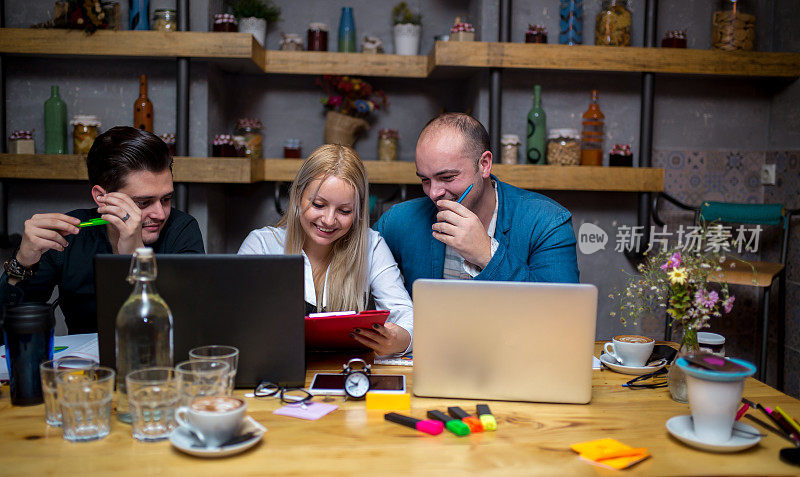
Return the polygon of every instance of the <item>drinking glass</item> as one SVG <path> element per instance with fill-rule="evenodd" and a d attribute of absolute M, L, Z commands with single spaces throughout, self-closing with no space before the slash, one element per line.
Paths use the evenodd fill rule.
<path fill-rule="evenodd" d="M 62 372 L 56 376 L 58 400 L 61 407 L 63 435 L 64 439 L 71 441 L 88 441 L 102 438 L 109 434 L 110 428 L 111 407 L 114 385 L 115 371 L 109 367 L 98 366 L 96 367 Z"/>
<path fill-rule="evenodd" d="M 44 362 L 40 366 L 40 372 L 45 408 L 45 420 L 48 425 L 56 427 L 61 427 L 61 410 L 58 402 L 58 398 L 56 378 L 58 374 L 69 370 L 93 368 L 99 363 L 87 358 L 65 357 Z"/>
<path fill-rule="evenodd" d="M 175 412 L 179 404 L 177 372 L 172 368 L 164 367 L 151 367 L 130 372 L 126 377 L 126 386 L 130 410 L 133 437 L 142 441 L 154 441 L 166 439 L 175 426 Z"/>
<path fill-rule="evenodd" d="M 235 379 L 238 367 L 239 351 L 236 347 L 223 345 L 210 345 L 197 347 L 189 351 L 190 360 L 196 360 L 200 359 L 220 361 L 227 363 L 230 368 L 229 375 L 229 387 L 231 394 L 235 386 Z"/>
<path fill-rule="evenodd" d="M 229 395 L 230 391 L 229 368 L 228 364 L 221 361 L 211 360 L 186 360 L 175 367 L 178 377 L 178 392 L 181 405 L 188 406 L 196 397 L 209 396 Z"/>

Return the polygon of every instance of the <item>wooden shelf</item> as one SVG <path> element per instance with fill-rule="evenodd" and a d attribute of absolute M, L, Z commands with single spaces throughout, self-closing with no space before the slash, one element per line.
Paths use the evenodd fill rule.
<path fill-rule="evenodd" d="M 703 75 L 721 75 L 779 77 L 800 77 L 800 53 L 746 52 L 727 52 L 707 50 L 665 48 L 613 47 L 578 45 L 501 43 L 485 42 L 436 42 L 434 50 L 434 63 L 436 67 L 454 67 L 567 70 L 592 71 L 643 72 Z"/>
<path fill-rule="evenodd" d="M 426 78 L 432 69 L 431 56 L 407 56 L 401 55 L 295 51 L 265 50 L 265 65 L 264 69 L 266 73 L 314 75 L 355 75 L 385 77 L 420 78 Z"/>
<path fill-rule="evenodd" d="M 189 32 L 129 31 L 112 31 L 100 30 L 91 35 L 78 30 L 54 29 L 19 29 L 5 28 L 0 30 L 0 53 L 31 55 L 48 55 L 170 58 L 183 57 L 217 59 L 239 59 L 250 60 L 263 69 L 264 50 L 251 34 L 240 33 Z"/>
<path fill-rule="evenodd" d="M 664 169 L 648 168 L 508 165 L 494 164 L 493 171 L 499 178 L 511 184 L 525 189 L 544 190 L 654 192 L 663 190 Z M 266 181 L 292 182 L 303 160 L 281 159 L 215 158 L 199 157 L 176 157 L 174 167 L 175 181 L 193 183 L 250 183 Z M 0 179 L 79 180 L 87 180 L 84 155 L 48 155 L 40 154 L 28 155 L 0 154 Z M 371 183 L 379 184 L 397 184 L 420 185 L 420 180 L 416 175 L 414 163 L 406 161 L 390 162 L 364 161 Z"/>
<path fill-rule="evenodd" d="M 184 57 L 219 60 L 245 60 L 267 74 L 299 74 L 304 75 L 337 74 L 412 78 L 425 78 L 438 69 L 469 68 L 492 68 L 666 73 L 672 74 L 768 77 L 800 77 L 800 53 L 746 52 L 727 52 L 707 50 L 576 45 L 503 43 L 491 42 L 437 42 L 429 55 L 406 56 L 351 53 L 266 50 L 248 33 L 127 31 L 99 31 L 89 35 L 77 30 L 51 29 L 6 29 L 0 29 L 0 54 L 169 58 Z"/>

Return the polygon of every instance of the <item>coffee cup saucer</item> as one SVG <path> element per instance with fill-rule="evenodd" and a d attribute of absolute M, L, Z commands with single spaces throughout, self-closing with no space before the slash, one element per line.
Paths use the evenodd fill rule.
<path fill-rule="evenodd" d="M 621 364 L 613 357 L 604 352 L 599 358 L 602 363 L 613 371 L 623 374 L 634 375 L 641 375 L 654 372 L 664 367 L 667 363 L 665 359 L 661 359 L 653 362 L 649 365 L 640 367 L 629 366 L 625 366 Z"/>
<path fill-rule="evenodd" d="M 734 421 L 732 437 L 726 443 L 712 443 L 706 442 L 697 437 L 694 431 L 693 419 L 691 415 L 680 415 L 670 418 L 666 423 L 666 427 L 670 434 L 680 441 L 692 447 L 711 452 L 728 453 L 737 452 L 751 447 L 757 444 L 761 439 L 760 431 L 757 429 L 745 423 L 738 421 Z"/>
<path fill-rule="evenodd" d="M 203 457 L 223 457 L 236 454 L 244 451 L 256 445 L 262 438 L 267 429 L 250 416 L 246 416 L 242 424 L 239 434 L 241 437 L 252 432 L 252 437 L 240 442 L 234 444 L 217 447 L 208 447 L 197 439 L 197 438 L 190 430 L 183 426 L 179 426 L 174 429 L 170 435 L 169 439 L 173 446 L 183 452 L 194 456 Z"/>

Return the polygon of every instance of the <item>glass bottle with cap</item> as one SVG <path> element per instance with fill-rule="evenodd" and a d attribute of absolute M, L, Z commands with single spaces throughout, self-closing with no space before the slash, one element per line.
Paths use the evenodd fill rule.
<path fill-rule="evenodd" d="M 591 91 L 591 101 L 589 107 L 582 117 L 582 123 L 583 129 L 582 136 L 580 165 L 602 166 L 603 159 L 604 119 L 604 115 L 599 107 L 598 100 L 599 94 L 597 89 Z"/>
<path fill-rule="evenodd" d="M 157 276 L 156 260 L 152 247 L 137 248 L 132 257 L 128 280 L 135 288 L 119 310 L 116 319 L 117 410 L 117 417 L 124 422 L 130 422 L 131 417 L 127 398 L 125 378 L 130 372 L 144 368 L 158 366 L 173 367 L 173 319 L 169 307 L 157 292 L 154 282 Z"/>
<path fill-rule="evenodd" d="M 545 164 L 546 126 L 546 117 L 545 112 L 541 106 L 541 85 L 534 85 L 533 106 L 529 112 L 527 119 L 526 159 L 528 164 Z"/>

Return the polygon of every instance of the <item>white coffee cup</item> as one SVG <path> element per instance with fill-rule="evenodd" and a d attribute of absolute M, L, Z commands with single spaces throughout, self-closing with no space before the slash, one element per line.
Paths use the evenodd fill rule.
<path fill-rule="evenodd" d="M 176 411 L 175 418 L 180 425 L 186 427 L 196 434 L 199 439 L 208 447 L 217 447 L 236 436 L 240 429 L 246 412 L 246 404 L 242 399 L 229 396 L 203 396 L 193 400 L 190 406 L 182 406 Z"/>
<path fill-rule="evenodd" d="M 683 358 L 679 358 L 675 364 L 686 374 L 687 382 L 687 393 L 693 420 L 694 432 L 697 438 L 704 442 L 712 444 L 723 444 L 731 439 L 735 415 L 740 404 L 745 380 L 756 371 L 755 366 L 748 362 L 736 359 L 731 360 L 745 367 L 746 371 L 727 373 L 708 370 L 692 366 Z"/>
<path fill-rule="evenodd" d="M 605 343 L 604 348 L 605 352 L 619 361 L 623 366 L 634 367 L 643 367 L 652 353 L 655 344 L 655 340 L 651 338 L 639 335 L 620 335 L 612 338 L 612 341 Z"/>

